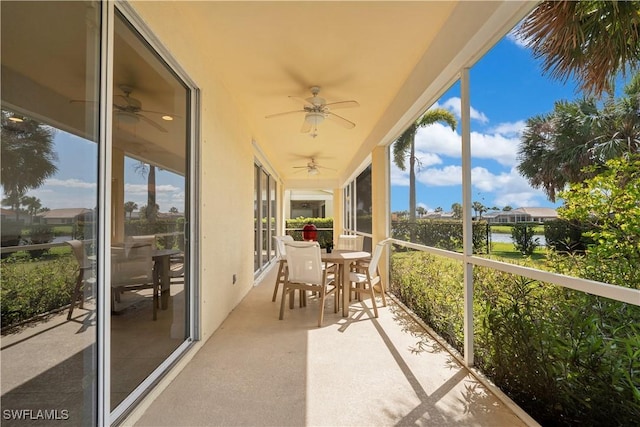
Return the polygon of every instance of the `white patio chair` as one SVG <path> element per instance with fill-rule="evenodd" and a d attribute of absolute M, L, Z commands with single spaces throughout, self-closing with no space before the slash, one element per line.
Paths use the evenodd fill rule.
<path fill-rule="evenodd" d="M 120 294 L 125 291 L 135 291 L 145 289 L 152 289 L 153 297 L 153 320 L 157 320 L 157 309 L 159 305 L 160 290 L 159 281 L 154 272 L 154 263 L 152 253 L 153 249 L 150 243 L 140 244 L 127 245 L 123 248 L 119 247 L 112 248 L 112 275 L 111 279 L 112 295 L 112 312 L 115 312 L 115 303 L 120 301 Z"/>
<path fill-rule="evenodd" d="M 370 261 L 365 265 L 359 263 L 355 265 L 355 271 L 350 271 L 348 280 L 349 292 L 354 292 L 359 295 L 363 293 L 370 295 L 375 317 L 378 318 L 378 311 L 376 301 L 375 288 L 379 287 L 384 306 L 386 306 L 385 287 L 380 274 L 378 266 L 380 260 L 384 249 L 386 245 L 386 240 L 377 244 L 374 250 Z"/>
<path fill-rule="evenodd" d="M 284 316 L 284 312 L 286 296 L 297 289 L 304 292 L 308 291 L 317 292 L 319 296 L 319 306 L 318 327 L 322 326 L 324 315 L 324 304 L 327 296 L 333 294 L 335 299 L 334 306 L 334 312 L 337 312 L 338 306 L 338 296 L 337 287 L 335 283 L 335 275 L 330 277 L 322 266 L 320 246 L 317 242 L 293 242 L 285 242 L 287 267 L 288 272 L 285 277 L 279 317 L 281 321 Z"/>

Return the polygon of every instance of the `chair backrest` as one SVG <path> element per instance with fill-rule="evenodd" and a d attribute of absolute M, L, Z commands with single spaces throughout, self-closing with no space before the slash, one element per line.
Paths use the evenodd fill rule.
<path fill-rule="evenodd" d="M 319 285 L 323 284 L 323 272 L 321 258 L 321 251 L 318 242 L 308 242 L 291 241 L 283 243 L 286 249 L 286 256 L 288 271 L 288 278 L 289 282 L 314 284 Z"/>
<path fill-rule="evenodd" d="M 377 271 L 378 265 L 387 242 L 380 242 L 375 247 L 369 264 L 368 269 L 370 277 L 377 277 Z"/>
<path fill-rule="evenodd" d="M 337 244 L 336 249 L 341 250 L 346 250 L 361 251 L 363 250 L 364 236 L 358 235 L 339 235 Z"/>
<path fill-rule="evenodd" d="M 82 268 L 86 268 L 90 266 L 90 263 L 88 262 L 87 255 L 85 249 L 84 242 L 77 240 L 70 240 L 65 243 L 70 245 L 73 253 L 81 269 Z"/>
<path fill-rule="evenodd" d="M 136 244 L 127 249 L 123 248 L 112 248 L 112 285 L 141 284 L 148 284 L 153 282 L 153 262 L 152 253 L 153 247 L 149 244 Z"/>
<path fill-rule="evenodd" d="M 156 240 L 156 235 L 139 235 L 137 236 L 128 236 L 125 241 L 125 248 L 129 248 L 133 246 L 146 245 L 150 245 L 152 249 L 157 249 Z"/>
<path fill-rule="evenodd" d="M 275 243 L 276 252 L 276 256 L 279 258 L 283 259 L 285 258 L 286 250 L 284 243 L 294 241 L 293 237 L 290 235 L 285 235 L 281 236 L 274 236 L 273 239 Z"/>

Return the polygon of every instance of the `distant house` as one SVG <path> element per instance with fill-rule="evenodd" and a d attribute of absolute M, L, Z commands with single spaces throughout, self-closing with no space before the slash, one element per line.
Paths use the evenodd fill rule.
<path fill-rule="evenodd" d="M 21 223 L 26 224 L 30 223 L 30 217 L 27 213 L 22 211 L 18 211 L 17 216 L 15 210 L 0 208 L 0 215 L 2 221 L 11 221 L 15 222 L 16 221 Z"/>
<path fill-rule="evenodd" d="M 553 220 L 558 218 L 557 212 L 555 208 L 531 207 L 522 207 L 508 211 L 493 212 L 482 217 L 491 224 L 502 223 L 535 222 L 542 223 L 549 220 Z"/>
<path fill-rule="evenodd" d="M 50 225 L 70 225 L 76 223 L 78 219 L 83 219 L 94 211 L 90 209 L 82 208 L 66 208 L 64 209 L 53 209 L 37 215 L 40 217 L 41 224 Z"/>

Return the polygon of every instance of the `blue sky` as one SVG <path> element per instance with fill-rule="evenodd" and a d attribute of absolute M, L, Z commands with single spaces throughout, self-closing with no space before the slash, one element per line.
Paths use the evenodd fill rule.
<path fill-rule="evenodd" d="M 540 61 L 534 59 L 529 50 L 511 36 L 507 36 L 472 67 L 470 74 L 472 172 L 472 201 L 479 201 L 486 206 L 502 208 L 507 205 L 514 207 L 555 207 L 559 203 L 551 203 L 540 190 L 531 188 L 525 179 L 519 175 L 516 169 L 519 138 L 528 118 L 553 111 L 554 101 L 562 99 L 573 100 L 580 96 L 573 81 L 562 83 L 543 75 Z M 460 126 L 454 131 L 442 124 L 438 123 L 419 130 L 416 139 L 416 153 L 422 164 L 417 174 L 416 204 L 430 210 L 440 207 L 446 211 L 450 210 L 453 203 L 462 203 L 461 174 L 461 147 Z M 408 210 L 408 171 L 402 172 L 392 163 L 391 172 L 392 195 L 391 199 L 392 211 Z M 460 86 L 458 82 L 443 95 L 434 107 L 446 108 L 455 114 L 460 122 Z"/>
<path fill-rule="evenodd" d="M 76 207 L 91 208 L 96 207 L 97 193 L 97 144 L 65 132 L 58 130 L 54 138 L 55 148 L 58 154 L 58 173 L 53 177 L 46 180 L 45 184 L 37 189 L 29 191 L 26 195 L 40 198 L 43 207 L 51 209 Z M 184 178 L 168 171 L 156 170 L 156 183 L 157 201 L 161 212 L 167 212 L 171 207 L 175 207 L 182 212 L 184 208 Z M 125 158 L 125 201 L 134 201 L 140 207 L 147 204 L 147 179 L 136 171 L 136 166 L 139 162 L 130 158 Z"/>

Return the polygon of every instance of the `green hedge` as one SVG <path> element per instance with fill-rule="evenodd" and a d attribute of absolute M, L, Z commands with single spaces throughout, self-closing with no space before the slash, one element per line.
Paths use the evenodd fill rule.
<path fill-rule="evenodd" d="M 544 426 L 618 426 L 637 425 L 640 414 L 640 308 L 487 268 L 474 267 L 474 342 L 476 366 L 528 413 Z M 463 349 L 463 314 L 462 263 L 420 252 L 395 252 L 392 257 L 390 289 L 441 336 L 462 353 Z"/>
<path fill-rule="evenodd" d="M 587 226 L 580 224 L 575 221 L 569 221 L 562 219 L 557 220 L 549 220 L 544 223 L 544 233 L 547 246 L 559 252 L 578 253 L 583 253 L 586 249 L 588 245 L 594 242 L 590 239 L 582 233 L 589 231 Z"/>
<path fill-rule="evenodd" d="M 69 304 L 77 275 L 77 263 L 69 250 L 67 254 L 50 261 L 43 261 L 18 259 L 14 260 L 10 258 L 3 260 L 1 266 L 2 286 L 0 290 L 1 322 L 3 328 L 31 318 Z"/>
<path fill-rule="evenodd" d="M 393 221 L 391 225 L 391 231 L 392 237 L 399 240 L 410 241 L 411 232 L 414 231 L 416 238 L 415 242 L 428 246 L 454 251 L 458 251 L 462 250 L 463 232 L 462 220 L 444 220 L 418 219 L 414 224 L 408 220 L 401 220 Z M 473 249 L 474 253 L 487 253 L 488 247 L 488 225 L 486 221 L 473 221 L 472 228 Z"/>

